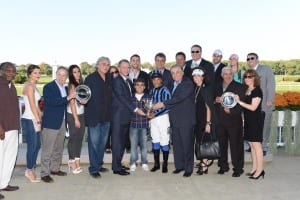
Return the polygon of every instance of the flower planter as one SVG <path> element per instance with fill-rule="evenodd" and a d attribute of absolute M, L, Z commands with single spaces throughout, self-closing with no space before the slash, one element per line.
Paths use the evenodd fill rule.
<path fill-rule="evenodd" d="M 273 116 L 271 130 L 270 143 L 272 151 L 272 152 L 276 154 L 278 146 L 279 147 L 284 147 L 286 152 L 290 155 L 300 155 L 300 111 L 283 110 L 281 111 L 275 111 L 273 112 Z"/>
<path fill-rule="evenodd" d="M 280 147 L 284 146 L 283 133 L 284 119 L 285 115 L 285 111 L 278 111 L 277 124 L 277 147 Z"/>

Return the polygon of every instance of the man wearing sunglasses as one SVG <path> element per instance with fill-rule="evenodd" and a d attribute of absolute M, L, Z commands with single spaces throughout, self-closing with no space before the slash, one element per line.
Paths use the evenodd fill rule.
<path fill-rule="evenodd" d="M 247 63 L 250 69 L 252 69 L 256 70 L 256 71 L 260 77 L 260 86 L 262 90 L 263 94 L 262 105 L 262 109 L 265 113 L 264 125 L 263 130 L 263 155 L 265 156 L 268 150 L 268 145 L 269 141 L 271 124 L 272 118 L 272 112 L 274 108 L 275 86 L 275 77 L 272 70 L 270 66 L 259 64 L 258 55 L 255 53 L 249 53 L 247 56 Z"/>
<path fill-rule="evenodd" d="M 213 84 L 214 80 L 214 68 L 213 64 L 206 60 L 202 58 L 202 48 L 200 45 L 196 44 L 194 44 L 191 48 L 191 55 L 192 59 L 187 61 L 186 63 L 186 67 L 184 69 L 184 76 L 187 76 L 191 78 L 192 81 L 192 69 L 200 66 L 205 69 L 209 78 L 211 84 Z"/>

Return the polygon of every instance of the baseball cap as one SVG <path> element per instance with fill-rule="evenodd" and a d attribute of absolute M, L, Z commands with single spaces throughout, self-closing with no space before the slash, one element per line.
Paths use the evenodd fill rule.
<path fill-rule="evenodd" d="M 234 59 L 239 60 L 239 58 L 237 54 L 231 54 L 229 58 L 229 60 Z"/>
<path fill-rule="evenodd" d="M 222 51 L 220 49 L 216 49 L 213 53 L 213 56 L 215 54 L 221 56 L 222 56 Z"/>
<path fill-rule="evenodd" d="M 192 72 L 192 76 L 196 75 L 203 76 L 205 73 L 204 69 L 200 68 L 194 68 Z"/>
<path fill-rule="evenodd" d="M 154 70 L 151 75 L 151 79 L 157 78 L 161 78 L 162 79 L 163 78 L 161 73 L 157 70 Z"/>

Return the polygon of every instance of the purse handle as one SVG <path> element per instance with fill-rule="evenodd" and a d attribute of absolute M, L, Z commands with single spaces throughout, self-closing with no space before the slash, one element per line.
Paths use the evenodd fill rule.
<path fill-rule="evenodd" d="M 203 139 L 205 134 L 209 134 L 210 136 L 210 142 L 213 142 L 212 133 L 208 133 L 204 131 L 201 139 L 201 144 L 203 144 Z"/>

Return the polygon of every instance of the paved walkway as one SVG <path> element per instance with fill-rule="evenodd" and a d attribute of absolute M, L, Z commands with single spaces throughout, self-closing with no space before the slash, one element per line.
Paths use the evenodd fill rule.
<path fill-rule="evenodd" d="M 278 156 L 269 157 L 269 161 L 265 163 L 266 176 L 264 180 L 250 180 L 244 175 L 238 178 L 231 178 L 232 171 L 221 176 L 216 173 L 218 169 L 216 164 L 210 167 L 207 175 L 199 176 L 195 174 L 188 178 L 182 177 L 182 173 L 176 175 L 171 173 L 174 169 L 171 156 L 169 167 L 169 173 L 163 175 L 161 171 L 153 173 L 143 171 L 140 167 L 129 176 L 123 177 L 118 175 L 114 175 L 110 170 L 108 173 L 103 173 L 100 179 L 93 179 L 87 172 L 88 164 L 83 164 L 84 172 L 78 175 L 69 174 L 67 177 L 60 177 L 54 176 L 54 183 L 47 184 L 42 182 L 40 183 L 30 183 L 24 176 L 24 172 L 25 168 L 22 162 L 25 158 L 25 148 L 21 145 L 18 162 L 12 178 L 11 185 L 16 185 L 20 186 L 20 190 L 13 192 L 1 192 L 7 199 L 15 200 L 19 199 L 26 200 L 48 200 L 68 200 L 72 199 L 85 200 L 85 199 L 92 200 L 155 200 L 180 200 L 184 199 L 189 200 L 212 200 L 216 199 L 221 200 L 249 199 L 254 200 L 287 200 L 300 199 L 300 193 L 299 187 L 300 179 L 300 157 Z M 247 172 L 252 168 L 250 162 L 246 162 L 244 170 Z M 86 148 L 83 148 L 83 158 L 86 162 Z M 110 154 L 105 154 L 105 160 L 109 162 Z M 61 169 L 67 171 L 67 165 L 63 165 Z M 129 154 L 126 154 L 124 160 L 128 160 Z M 110 162 L 104 166 L 111 168 Z M 64 157 L 64 162 L 67 160 L 66 151 Z M 40 167 L 38 167 L 36 172 L 40 172 Z M 152 155 L 149 155 L 149 159 L 151 162 Z"/>
<path fill-rule="evenodd" d="M 266 176 L 264 180 L 250 180 L 244 175 L 238 178 L 231 178 L 232 171 L 221 176 L 217 174 L 217 169 L 216 165 L 210 166 L 208 175 L 199 176 L 194 174 L 189 178 L 182 177 L 182 173 L 175 175 L 170 172 L 175 169 L 173 164 L 169 164 L 169 173 L 163 175 L 160 171 L 155 173 L 149 172 L 145 172 L 140 168 L 129 176 L 123 177 L 115 175 L 111 172 L 103 173 L 101 179 L 95 179 L 88 175 L 87 170 L 87 165 L 84 165 L 84 172 L 78 175 L 69 174 L 67 177 L 60 177 L 54 176 L 54 183 L 30 183 L 24 176 L 24 167 L 20 166 L 16 167 L 11 184 L 20 186 L 20 190 L 13 192 L 2 192 L 6 199 L 17 200 L 17 199 L 30 200 L 34 199 L 37 200 L 68 200 L 72 199 L 105 200 L 155 200 L 180 200 L 184 199 L 189 200 L 212 200 L 216 199 L 221 200 L 249 199 L 254 200 L 288 200 L 299 199 L 300 195 L 299 187 L 300 177 L 299 167 L 300 165 L 300 157 L 274 156 L 272 162 L 268 162 L 265 166 Z M 251 165 L 246 163 L 245 168 L 246 172 L 250 170 Z M 61 169 L 68 170 L 65 164 Z M 111 168 L 110 164 L 105 167 Z M 36 171 L 40 171 L 39 167 Z"/>
<path fill-rule="evenodd" d="M 26 143 L 24 143 L 19 145 L 19 148 L 17 161 L 17 165 L 21 165 L 21 166 L 26 164 Z M 88 164 L 89 162 L 87 144 L 84 141 L 81 154 L 81 162 L 84 164 Z M 112 155 L 106 153 L 104 156 L 104 163 L 106 163 L 111 164 L 112 160 Z M 63 154 L 63 164 L 67 164 L 68 160 L 68 153 L 65 145 L 64 151 Z M 264 158 L 266 162 L 272 162 L 273 157 L 271 153 L 268 153 Z M 251 157 L 250 153 L 245 152 L 245 161 L 246 163 L 251 162 Z M 125 153 L 123 160 L 125 164 L 129 162 L 130 154 L 131 153 Z M 169 162 L 173 163 L 173 159 L 174 159 L 173 155 L 173 151 L 172 146 L 170 150 Z M 148 153 L 148 161 L 152 163 L 154 162 L 153 158 L 153 154 L 151 153 Z M 149 152 L 150 152 L 151 148 L 151 142 L 148 146 L 148 152 Z M 37 164 L 40 164 L 40 157 L 38 157 L 37 162 Z M 228 157 L 230 162 L 231 157 L 230 156 L 230 155 Z M 162 156 L 160 156 L 160 157 L 162 161 Z"/>

